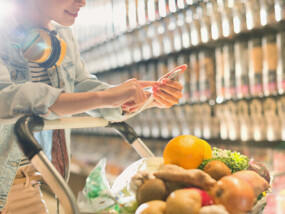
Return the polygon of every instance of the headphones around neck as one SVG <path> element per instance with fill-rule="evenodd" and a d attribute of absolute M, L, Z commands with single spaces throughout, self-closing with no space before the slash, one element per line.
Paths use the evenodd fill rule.
<path fill-rule="evenodd" d="M 37 63 L 41 67 L 46 68 L 50 68 L 54 66 L 59 66 L 63 60 L 66 53 L 67 47 L 65 41 L 58 36 L 57 35 L 56 31 L 51 31 L 45 28 L 34 28 L 24 32 L 24 37 L 21 43 L 22 52 L 26 60 L 32 62 Z"/>

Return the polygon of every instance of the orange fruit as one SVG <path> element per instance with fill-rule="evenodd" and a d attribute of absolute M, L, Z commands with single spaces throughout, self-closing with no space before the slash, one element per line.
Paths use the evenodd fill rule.
<path fill-rule="evenodd" d="M 200 139 L 203 143 L 204 145 L 205 150 L 204 153 L 204 159 L 211 159 L 212 157 L 212 151 L 211 147 L 207 141 Z"/>
<path fill-rule="evenodd" d="M 209 149 L 207 148 L 206 148 L 205 144 L 202 140 L 197 137 L 190 135 L 183 135 L 176 137 L 169 141 L 164 150 L 163 155 L 164 163 L 167 164 L 174 164 L 182 167 L 186 169 L 193 169 L 198 168 L 204 159 L 205 155 L 205 147 L 207 151 Z"/>

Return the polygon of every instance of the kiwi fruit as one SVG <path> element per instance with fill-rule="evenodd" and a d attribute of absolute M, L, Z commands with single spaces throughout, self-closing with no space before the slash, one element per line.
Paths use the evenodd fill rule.
<path fill-rule="evenodd" d="M 230 175 L 231 175 L 231 171 L 228 166 L 221 161 L 217 160 L 213 160 L 205 165 L 204 170 L 204 171 L 210 175 L 213 179 L 218 180 L 225 176 Z"/>

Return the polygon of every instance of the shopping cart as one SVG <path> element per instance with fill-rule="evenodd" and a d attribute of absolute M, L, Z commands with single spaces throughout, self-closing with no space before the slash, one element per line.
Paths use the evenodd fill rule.
<path fill-rule="evenodd" d="M 115 128 L 125 139 L 138 153 L 142 158 L 150 157 L 154 157 L 153 153 L 150 151 L 130 126 L 126 122 L 115 123 L 111 123 L 102 118 L 88 117 L 76 117 L 64 118 L 53 120 L 46 120 L 37 116 L 24 116 L 17 121 L 15 125 L 15 133 L 17 137 L 17 141 L 24 154 L 26 155 L 37 170 L 42 174 L 43 178 L 57 197 L 58 197 L 59 201 L 63 206 L 64 212 L 67 214 L 80 214 L 74 194 L 61 176 L 43 152 L 41 147 L 36 140 L 33 135 L 34 132 L 38 132 L 45 130 L 68 128 L 71 128 L 108 127 Z"/>

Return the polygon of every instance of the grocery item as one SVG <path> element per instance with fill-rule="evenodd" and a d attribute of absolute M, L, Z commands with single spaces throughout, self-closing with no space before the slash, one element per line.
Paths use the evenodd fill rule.
<path fill-rule="evenodd" d="M 136 211 L 135 214 L 164 214 L 165 212 L 166 207 L 166 203 L 163 201 L 158 200 L 155 200 L 148 202 L 141 205 L 140 206 Z"/>
<path fill-rule="evenodd" d="M 204 170 L 207 173 L 213 178 L 216 180 L 218 180 L 223 177 L 231 174 L 231 171 L 226 164 L 225 164 L 221 161 L 217 160 L 213 160 L 205 165 Z"/>
<path fill-rule="evenodd" d="M 201 197 L 199 193 L 195 190 L 191 189 L 182 189 L 172 192 L 166 201 L 166 214 L 178 214 L 176 213 L 183 214 L 197 214 L 199 211 L 201 207 Z"/>
<path fill-rule="evenodd" d="M 142 204 L 149 201 L 156 200 L 165 200 L 167 196 L 167 191 L 166 186 L 162 180 L 158 179 L 152 179 L 148 180 L 143 184 L 139 187 L 137 194 L 137 198 L 138 204 Z"/>
<path fill-rule="evenodd" d="M 252 160 L 249 163 L 248 171 L 249 170 L 251 170 L 256 172 L 262 177 L 269 183 L 270 183 L 270 176 L 269 172 L 266 168 L 262 163 L 256 162 Z"/>
<path fill-rule="evenodd" d="M 182 167 L 186 169 L 194 169 L 198 167 L 202 162 L 204 160 L 205 152 L 204 143 L 198 138 L 192 135 L 183 135 L 176 137 L 169 141 L 165 148 L 163 153 L 164 163 L 167 164 L 174 164 Z"/>
<path fill-rule="evenodd" d="M 175 165 L 170 164 L 166 164 L 161 167 L 157 172 L 154 172 L 154 176 L 163 180 L 167 181 L 178 182 L 184 184 L 188 186 L 192 186 L 199 187 L 199 188 L 207 190 L 214 185 L 216 181 L 209 176 L 208 174 L 203 171 L 199 169 L 191 169 L 187 170 Z"/>
<path fill-rule="evenodd" d="M 251 210 L 254 204 L 255 200 L 254 193 L 250 186 L 244 181 L 240 179 L 233 176 L 225 176 L 218 181 L 211 190 L 210 194 L 213 199 L 215 204 L 221 204 L 225 206 L 227 210 L 228 211 L 232 214 L 236 214 L 245 213 Z"/>
<path fill-rule="evenodd" d="M 229 150 L 224 150 L 214 147 L 213 149 L 212 158 L 207 160 L 204 160 L 200 166 L 199 165 L 199 169 L 204 169 L 205 165 L 211 161 L 214 160 L 219 160 L 223 162 L 231 169 L 232 173 L 243 170 L 247 169 L 249 165 L 249 160 L 246 156 L 241 154 L 238 152 L 233 152 Z"/>
<path fill-rule="evenodd" d="M 235 173 L 232 175 L 248 183 L 252 188 L 255 194 L 256 199 L 262 192 L 263 192 L 269 188 L 269 184 L 268 183 L 265 179 L 255 172 L 250 170 L 244 170 Z"/>

